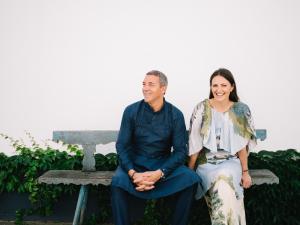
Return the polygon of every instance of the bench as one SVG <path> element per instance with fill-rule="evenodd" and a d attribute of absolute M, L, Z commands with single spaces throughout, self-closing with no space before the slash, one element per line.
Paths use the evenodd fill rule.
<path fill-rule="evenodd" d="M 84 153 L 82 164 L 82 171 L 74 170 L 49 170 L 37 179 L 39 183 L 54 184 L 70 184 L 81 185 L 80 189 L 73 221 L 73 225 L 83 224 L 84 214 L 87 202 L 89 185 L 110 185 L 114 171 L 96 171 L 94 154 L 96 150 L 96 145 L 101 144 L 106 144 L 117 141 L 118 131 L 108 131 L 100 130 L 98 131 L 53 131 L 53 141 L 62 141 L 68 144 L 75 144 L 82 145 Z M 266 183 L 269 184 L 279 183 L 278 177 L 270 171 L 265 169 L 258 169 L 254 170 L 250 170 L 249 172 L 252 178 L 253 185 L 258 185 Z M 257 128 L 256 133 L 257 138 L 262 141 L 266 139 L 266 130 Z"/>

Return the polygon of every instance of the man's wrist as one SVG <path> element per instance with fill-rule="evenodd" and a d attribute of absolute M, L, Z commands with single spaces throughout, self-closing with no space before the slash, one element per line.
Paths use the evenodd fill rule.
<path fill-rule="evenodd" d="M 132 180 L 136 172 L 134 169 L 130 169 L 128 172 L 128 175 Z"/>
<path fill-rule="evenodd" d="M 160 173 L 161 171 L 160 179 L 164 179 L 165 178 L 165 174 L 163 169 L 159 169 Z"/>

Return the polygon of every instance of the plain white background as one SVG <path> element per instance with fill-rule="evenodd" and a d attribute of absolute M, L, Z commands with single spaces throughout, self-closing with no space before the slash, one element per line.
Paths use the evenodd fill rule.
<path fill-rule="evenodd" d="M 257 128 L 265 128 L 268 132 L 267 140 L 258 144 L 256 151 L 264 149 L 272 151 L 289 148 L 300 149 L 299 139 L 300 111 L 299 97 L 300 31 L 300 2 L 296 0 L 253 0 L 249 1 L 231 0 L 186 0 L 182 1 L 164 0 L 141 1 L 137 0 L 118 1 L 110 0 L 0 0 L 0 132 L 18 138 L 24 136 L 24 130 L 28 131 L 38 140 L 51 139 L 53 130 L 118 130 L 124 106 L 142 98 L 141 85 L 146 72 L 153 69 L 161 70 L 169 77 L 169 83 L 166 98 L 181 109 L 185 116 L 187 128 L 189 124 L 189 118 L 195 105 L 203 99 L 208 97 L 209 89 L 209 78 L 213 71 L 221 67 L 229 68 L 234 75 L 241 100 L 250 106 Z M 0 140 L 0 151 L 10 154 L 11 150 L 7 142 Z"/>

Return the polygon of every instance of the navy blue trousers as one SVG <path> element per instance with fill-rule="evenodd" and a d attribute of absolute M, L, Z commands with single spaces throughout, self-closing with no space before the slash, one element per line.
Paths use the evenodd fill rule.
<path fill-rule="evenodd" d="M 133 222 L 143 216 L 147 200 L 136 197 L 124 190 L 120 188 L 115 186 L 111 186 L 111 199 L 112 209 L 113 215 L 114 225 L 129 225 L 135 223 Z M 168 202 L 172 207 L 172 225 L 187 225 L 188 223 L 189 213 L 191 204 L 194 198 L 195 191 L 197 186 L 195 185 L 189 187 L 166 198 Z"/>

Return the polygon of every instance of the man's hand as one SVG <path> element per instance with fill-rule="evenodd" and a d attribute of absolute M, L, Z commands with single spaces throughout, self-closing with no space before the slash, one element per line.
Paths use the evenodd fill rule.
<path fill-rule="evenodd" d="M 149 180 L 148 181 L 148 177 L 147 172 L 142 172 L 144 173 L 134 173 L 134 175 L 132 177 L 133 182 L 136 186 L 136 190 L 139 191 L 145 191 L 150 190 L 154 188 L 154 182 Z"/>
<path fill-rule="evenodd" d="M 146 175 L 148 180 L 153 182 L 155 183 L 162 177 L 163 173 L 160 169 L 159 170 L 153 171 L 149 171 L 145 172 Z"/>
<path fill-rule="evenodd" d="M 158 170 L 154 171 L 149 171 L 141 173 L 134 173 L 132 177 L 133 181 L 133 183 L 137 186 L 136 189 L 138 191 L 147 191 L 152 189 L 155 188 L 154 184 L 160 179 L 162 175 L 162 171 L 161 170 Z"/>

